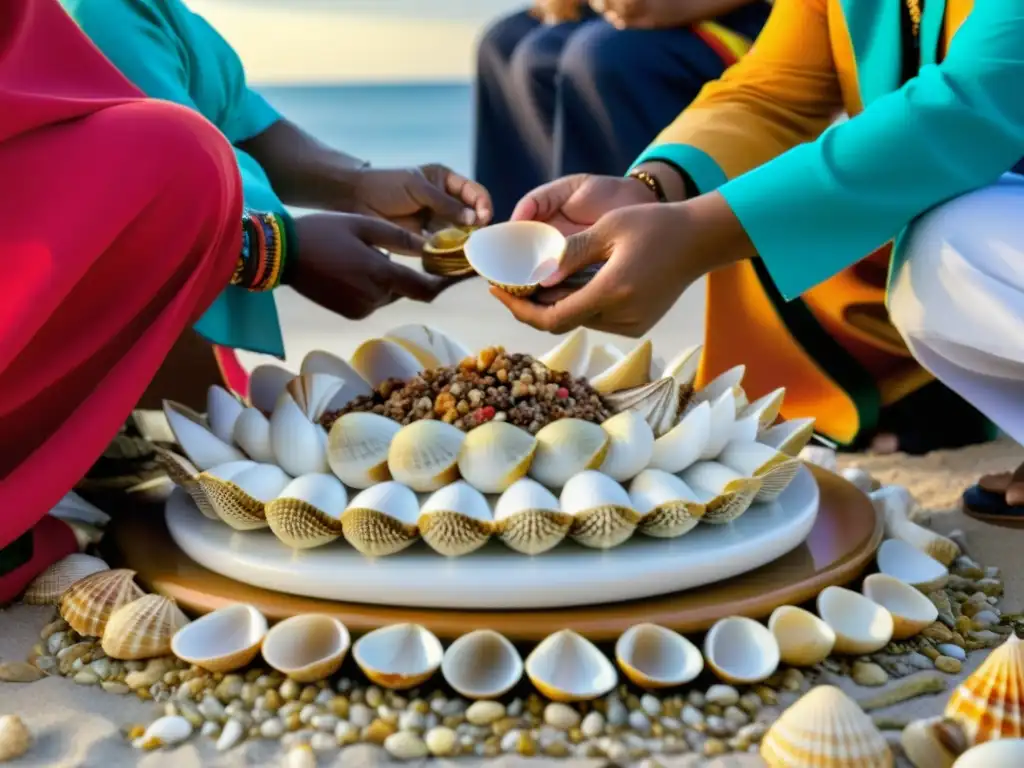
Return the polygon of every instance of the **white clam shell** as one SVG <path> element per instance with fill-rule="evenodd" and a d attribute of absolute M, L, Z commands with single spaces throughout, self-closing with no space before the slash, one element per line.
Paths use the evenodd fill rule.
<path fill-rule="evenodd" d="M 390 379 L 408 380 L 423 370 L 423 366 L 411 352 L 394 340 L 375 338 L 366 341 L 355 350 L 351 359 L 351 365 L 365 381 L 375 388 Z"/>
<path fill-rule="evenodd" d="M 743 476 L 728 467 L 713 461 L 701 461 L 690 466 L 680 474 L 681 479 L 694 491 L 696 496 L 705 506 L 705 512 L 700 521 L 711 524 L 726 524 L 736 519 L 748 510 L 761 487 L 760 479 Z"/>
<path fill-rule="evenodd" d="M 755 418 L 762 430 L 770 428 L 778 418 L 785 396 L 786 391 L 784 387 L 780 387 L 750 403 L 740 410 L 738 419 Z"/>
<path fill-rule="evenodd" d="M 418 536 L 416 525 L 419 514 L 419 502 L 415 493 L 408 487 L 392 480 L 374 485 L 362 491 L 352 499 L 348 507 L 342 515 L 342 528 L 345 539 L 364 555 L 375 557 L 396 553 L 409 546 Z"/>
<path fill-rule="evenodd" d="M 341 380 L 343 384 L 327 403 L 325 410 L 334 410 L 341 409 L 357 398 L 371 395 L 373 390 L 369 383 L 357 372 L 355 368 L 343 359 L 324 350 L 313 350 L 306 355 L 301 364 L 300 375 L 319 374 L 326 374 Z"/>
<path fill-rule="evenodd" d="M 628 481 L 637 475 L 650 463 L 654 450 L 655 439 L 653 431 L 643 416 L 633 411 L 626 411 L 615 415 L 603 422 L 601 426 L 609 436 L 610 440 L 606 456 L 598 470 L 620 482 Z"/>
<path fill-rule="evenodd" d="M 909 490 L 902 486 L 888 485 L 868 494 L 877 513 L 883 516 L 886 537 L 904 541 L 948 567 L 960 553 L 960 548 L 954 541 L 912 521 L 910 515 L 916 504 Z"/>
<path fill-rule="evenodd" d="M 470 350 L 443 331 L 422 324 L 409 324 L 390 329 L 383 338 L 396 342 L 405 348 L 415 356 L 424 369 L 431 369 L 439 367 L 456 365 L 471 355 Z"/>
<path fill-rule="evenodd" d="M 238 461 L 219 466 L 200 474 L 199 484 L 217 515 L 230 526 L 238 530 L 247 530 L 266 527 L 264 505 L 278 496 L 291 479 L 280 467 L 270 464 L 263 464 L 247 461 Z"/>
<path fill-rule="evenodd" d="M 674 378 L 678 383 L 684 397 L 688 397 L 692 394 L 702 355 L 703 346 L 699 344 L 685 349 L 665 365 L 663 370 L 658 373 L 659 376 L 668 376 Z"/>
<path fill-rule="evenodd" d="M 732 390 L 727 390 L 715 399 L 698 401 L 702 402 L 709 402 L 711 407 L 709 437 L 699 457 L 703 460 L 712 460 L 716 458 L 731 439 L 735 430 L 736 416 L 736 396 Z"/>
<path fill-rule="evenodd" d="M 312 682 L 329 677 L 339 668 L 350 647 L 350 635 L 345 625 L 333 617 L 323 614 L 301 614 L 281 621 L 270 629 L 263 642 L 262 655 L 268 665 L 298 682 Z"/>
<path fill-rule="evenodd" d="M 323 427 L 310 419 L 288 391 L 281 396 L 270 418 L 270 433 L 272 446 L 276 461 L 285 471 L 294 476 L 312 473 L 321 473 L 329 471 L 326 454 L 327 434 Z"/>
<path fill-rule="evenodd" d="M 823 590 L 817 598 L 818 615 L 832 628 L 836 635 L 834 652 L 845 654 L 867 654 L 876 652 L 887 645 L 892 638 L 894 627 L 893 617 L 886 609 L 864 596 L 845 588 L 830 586 Z"/>
<path fill-rule="evenodd" d="M 502 696 L 514 687 L 523 676 L 524 664 L 514 645 L 503 635 L 488 629 L 481 629 L 464 634 L 452 643 L 444 653 L 441 669 L 444 679 L 458 694 L 470 699 L 490 699 Z"/>
<path fill-rule="evenodd" d="M 556 271 L 566 245 L 566 238 L 555 228 L 545 223 L 530 221 L 515 221 L 502 223 L 475 230 L 471 233 L 464 246 L 464 254 L 471 267 L 480 275 L 493 284 L 520 292 L 524 289 L 533 288 Z"/>
<path fill-rule="evenodd" d="M 535 555 L 549 550 L 562 541 L 568 534 L 573 517 L 561 511 L 559 500 L 551 491 L 531 478 L 524 478 L 517 481 L 500 496 L 494 508 L 495 529 L 503 542 L 512 549 L 526 554 Z"/>
<path fill-rule="evenodd" d="M 234 424 L 233 441 L 253 460 L 264 463 L 272 463 L 276 461 L 271 440 L 270 424 L 263 412 L 254 407 L 247 407 L 239 415 Z"/>
<path fill-rule="evenodd" d="M 321 473 L 312 473 L 295 478 L 280 492 L 279 496 L 265 505 L 266 520 L 273 533 L 286 545 L 295 548 L 310 548 L 323 545 L 335 540 L 342 534 L 341 516 L 348 501 L 346 487 L 333 475 Z"/>
<path fill-rule="evenodd" d="M 136 748 L 145 749 L 173 746 L 188 739 L 192 735 L 193 727 L 184 717 L 177 715 L 163 716 L 150 724 L 142 736 L 136 739 L 133 744 Z"/>
<path fill-rule="evenodd" d="M 614 667 L 600 650 L 582 636 L 570 630 L 562 630 L 546 637 L 528 656 L 525 663 L 525 671 L 530 680 L 540 693 L 553 701 L 564 702 L 591 700 L 604 695 L 613 689 L 619 680 Z"/>
<path fill-rule="evenodd" d="M 548 352 L 538 358 L 538 361 L 551 370 L 567 372 L 574 378 L 582 377 L 586 374 L 590 358 L 590 351 L 589 338 L 586 329 L 581 327 L 573 331 Z"/>
<path fill-rule="evenodd" d="M 968 750 L 953 763 L 953 768 L 1009 768 L 1016 766 L 1024 765 L 1024 739 L 1015 738 L 1013 739 L 1001 739 L 985 742 L 975 746 Z"/>
<path fill-rule="evenodd" d="M 907 759 L 917 768 L 952 768 L 958 757 L 966 751 L 968 745 L 966 737 L 958 723 L 954 720 L 941 716 L 937 716 L 913 721 L 906 726 L 901 733 L 900 742 Z"/>
<path fill-rule="evenodd" d="M 738 365 L 727 370 L 709 382 L 694 395 L 697 402 L 719 400 L 727 392 L 732 392 L 734 396 L 735 411 L 732 418 L 737 417 L 744 404 L 745 396 L 742 392 L 741 383 L 746 371 L 745 365 Z"/>
<path fill-rule="evenodd" d="M 704 656 L 709 667 L 723 681 L 734 684 L 748 684 L 762 681 L 774 673 L 780 663 L 780 649 L 774 636 L 764 625 L 746 617 L 728 617 L 715 623 L 707 633 L 704 646 Z"/>
<path fill-rule="evenodd" d="M 835 632 L 827 623 L 817 616 L 801 608 L 792 606 L 780 606 L 774 610 L 769 619 L 768 626 L 779 646 L 781 662 L 792 666 L 801 667 L 812 666 L 822 661 L 831 653 L 836 641 Z"/>
<path fill-rule="evenodd" d="M 392 478 L 387 461 L 392 440 L 402 427 L 398 422 L 378 414 L 366 412 L 350 412 L 335 420 L 328 435 L 327 458 L 330 468 L 339 479 L 352 488 L 363 489 Z"/>
<path fill-rule="evenodd" d="M 393 478 L 419 492 L 432 492 L 458 479 L 458 457 L 466 436 L 464 432 L 449 424 L 435 420 L 415 421 L 401 428 L 391 441 L 388 454 L 388 467 Z"/>
<path fill-rule="evenodd" d="M 353 656 L 358 666 L 371 681 L 383 687 L 393 689 L 407 689 L 420 685 L 431 677 L 441 665 L 443 657 L 442 645 L 435 635 L 420 625 L 406 623 L 387 626 L 364 635 L 353 646 Z"/>
<path fill-rule="evenodd" d="M 165 400 L 163 404 L 164 413 L 176 440 L 191 462 L 200 470 L 205 470 L 224 463 L 242 460 L 246 458 L 238 449 L 220 439 L 209 430 L 201 416 L 185 406 Z"/>
<path fill-rule="evenodd" d="M 916 635 L 935 621 L 938 616 L 938 609 L 926 596 L 910 585 L 892 576 L 881 573 L 866 576 L 862 586 L 863 595 L 889 611 L 894 620 L 893 640 L 903 640 Z"/>
<path fill-rule="evenodd" d="M 711 404 L 704 402 L 687 411 L 681 421 L 667 433 L 655 440 L 650 467 L 673 473 L 681 472 L 699 460 L 710 440 L 712 424 Z"/>
<path fill-rule="evenodd" d="M 605 458 L 610 442 L 608 434 L 598 424 L 574 418 L 556 420 L 542 428 L 536 434 L 537 448 L 529 470 L 529 476 L 551 489 L 560 489 L 575 475 L 582 471 L 599 467 Z"/>
<path fill-rule="evenodd" d="M 704 667 L 704 660 L 699 649 L 679 633 L 653 623 L 641 623 L 631 627 L 619 637 L 615 647 L 615 655 L 618 666 L 625 676 L 638 686 L 649 689 L 672 687 L 686 684 L 700 675 Z"/>
<path fill-rule="evenodd" d="M 766 445 L 756 442 L 747 442 L 733 441 L 726 445 L 716 461 L 744 476 L 760 478 L 762 486 L 754 499 L 758 502 L 771 502 L 778 498 L 794 479 L 802 466 L 800 461 Z"/>
<path fill-rule="evenodd" d="M 632 535 L 641 517 L 633 508 L 629 495 L 621 485 L 608 476 L 594 470 L 588 470 L 575 475 L 565 484 L 560 496 L 560 504 L 562 511 L 573 516 L 569 536 L 582 545 L 594 548 L 605 549 L 619 545 Z"/>
<path fill-rule="evenodd" d="M 901 539 L 889 539 L 881 543 L 876 555 L 880 571 L 917 588 L 923 592 L 928 592 L 943 588 L 950 575 L 946 566 Z"/>
<path fill-rule="evenodd" d="M 446 556 L 459 556 L 473 551 L 484 545 L 493 531 L 493 518 L 489 503 L 482 493 L 462 479 L 433 492 L 422 504 L 417 524 L 421 537 L 432 549 Z"/>
<path fill-rule="evenodd" d="M 595 345 L 591 347 L 585 376 L 589 381 L 598 375 L 612 367 L 615 363 L 623 359 L 626 355 L 621 350 L 611 344 L 606 343 Z"/>
<path fill-rule="evenodd" d="M 278 400 L 288 384 L 294 377 L 293 373 L 279 366 L 271 364 L 266 364 L 255 367 L 250 374 L 249 385 L 249 405 L 267 414 L 272 412 Z"/>
<path fill-rule="evenodd" d="M 474 428 L 464 437 L 458 457 L 458 468 L 463 478 L 475 488 L 484 493 L 501 493 L 527 473 L 537 447 L 537 439 L 527 431 L 506 422 L 491 421 Z"/>
<path fill-rule="evenodd" d="M 242 411 L 244 406 L 237 398 L 222 387 L 213 385 L 208 388 L 207 401 L 207 419 L 211 432 L 225 443 L 232 444 L 235 423 Z"/>
<path fill-rule="evenodd" d="M 609 367 L 590 378 L 590 385 L 598 392 L 602 394 L 610 393 L 643 385 L 649 383 L 653 351 L 653 346 L 651 340 L 645 340 L 632 350 L 621 358 L 612 363 Z"/>
<path fill-rule="evenodd" d="M 268 621 L 253 605 L 237 603 L 216 610 L 197 619 L 179 630 L 171 639 L 171 651 L 178 658 L 212 672 L 229 672 L 247 665 L 255 658 L 268 631 Z"/>
<path fill-rule="evenodd" d="M 628 490 L 632 507 L 642 516 L 639 526 L 640 533 L 661 538 L 672 538 L 683 535 L 696 527 L 704 512 L 704 505 L 693 490 L 678 476 L 656 469 L 646 469 L 638 474 L 631 483 Z"/>
<path fill-rule="evenodd" d="M 779 423 L 761 432 L 758 437 L 758 441 L 792 456 L 797 456 L 809 442 L 814 434 L 815 418 L 796 418 Z"/>
<path fill-rule="evenodd" d="M 730 435 L 729 442 L 746 443 L 756 442 L 759 431 L 759 423 L 756 416 L 748 416 L 743 418 L 739 418 L 733 423 Z"/>

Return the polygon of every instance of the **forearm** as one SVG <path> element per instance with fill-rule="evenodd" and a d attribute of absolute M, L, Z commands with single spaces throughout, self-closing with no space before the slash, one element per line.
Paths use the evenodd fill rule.
<path fill-rule="evenodd" d="M 287 281 L 289 271 L 293 264 L 297 246 L 293 223 L 290 216 L 284 213 L 265 213 L 246 210 L 242 217 L 242 242 L 230 284 L 254 292 L 270 291 Z"/>

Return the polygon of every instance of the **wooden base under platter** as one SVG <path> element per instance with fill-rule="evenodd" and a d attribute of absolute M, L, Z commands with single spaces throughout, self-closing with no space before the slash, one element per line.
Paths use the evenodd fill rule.
<path fill-rule="evenodd" d="M 238 601 L 253 604 L 272 621 L 307 612 L 334 614 L 356 634 L 394 623 L 411 622 L 422 624 L 443 638 L 453 638 L 477 628 L 492 628 L 514 640 L 536 641 L 560 629 L 571 628 L 595 641 L 611 641 L 632 624 L 651 621 L 683 632 L 707 630 L 716 620 L 733 614 L 765 619 L 778 605 L 803 603 L 828 586 L 848 583 L 859 576 L 870 564 L 882 537 L 882 525 L 867 497 L 846 481 L 831 473 L 812 466 L 821 494 L 819 514 L 806 543 L 763 568 L 721 583 L 672 595 L 597 606 L 531 611 L 463 611 L 384 607 L 305 598 L 248 586 L 210 572 L 190 560 L 169 537 L 161 510 L 150 508 L 122 517 L 113 525 L 111 537 L 120 565 L 138 571 L 138 581 L 150 591 L 172 597 L 184 610 L 198 615 Z"/>

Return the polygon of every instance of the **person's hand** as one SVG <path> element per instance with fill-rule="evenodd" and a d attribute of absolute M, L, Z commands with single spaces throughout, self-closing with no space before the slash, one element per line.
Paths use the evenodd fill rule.
<path fill-rule="evenodd" d="M 377 248 L 403 254 L 420 254 L 423 244 L 421 237 L 386 221 L 358 215 L 320 212 L 295 219 L 298 252 L 293 266 L 289 267 L 289 285 L 308 299 L 349 319 L 363 319 L 378 309 L 402 297 L 428 303 L 455 281 L 425 274 L 394 262 Z"/>
<path fill-rule="evenodd" d="M 601 5 L 603 9 L 599 11 L 610 24 L 618 29 L 653 29 L 685 26 L 700 20 L 695 14 L 695 9 L 692 3 L 678 0 L 602 0 Z"/>
<path fill-rule="evenodd" d="M 634 205 L 656 202 L 656 196 L 648 186 L 634 178 L 577 174 L 562 178 L 541 186 L 526 195 L 516 206 L 511 216 L 511 220 L 531 220 L 545 222 L 555 227 L 565 235 L 571 235 L 584 230 L 592 225 L 605 214 L 616 209 Z"/>
<path fill-rule="evenodd" d="M 583 0 L 535 0 L 533 14 L 545 24 L 550 25 L 579 20 L 580 16 L 580 10 Z"/>
<path fill-rule="evenodd" d="M 347 208 L 353 212 L 386 219 L 415 232 L 420 232 L 430 221 L 468 226 L 488 224 L 493 216 L 493 207 L 489 193 L 484 187 L 438 164 L 429 164 L 419 167 L 400 169 L 365 169 L 357 174 L 352 192 L 351 205 Z"/>

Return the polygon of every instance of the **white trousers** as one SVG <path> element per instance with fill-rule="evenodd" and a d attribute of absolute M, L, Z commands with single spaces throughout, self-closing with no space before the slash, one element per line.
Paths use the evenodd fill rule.
<path fill-rule="evenodd" d="M 919 363 L 947 386 L 973 405 L 1018 443 L 1024 444 L 1024 177 L 1006 173 L 998 183 L 940 205 L 914 223 L 901 245 L 902 257 L 890 281 L 888 302 L 891 319 Z"/>

